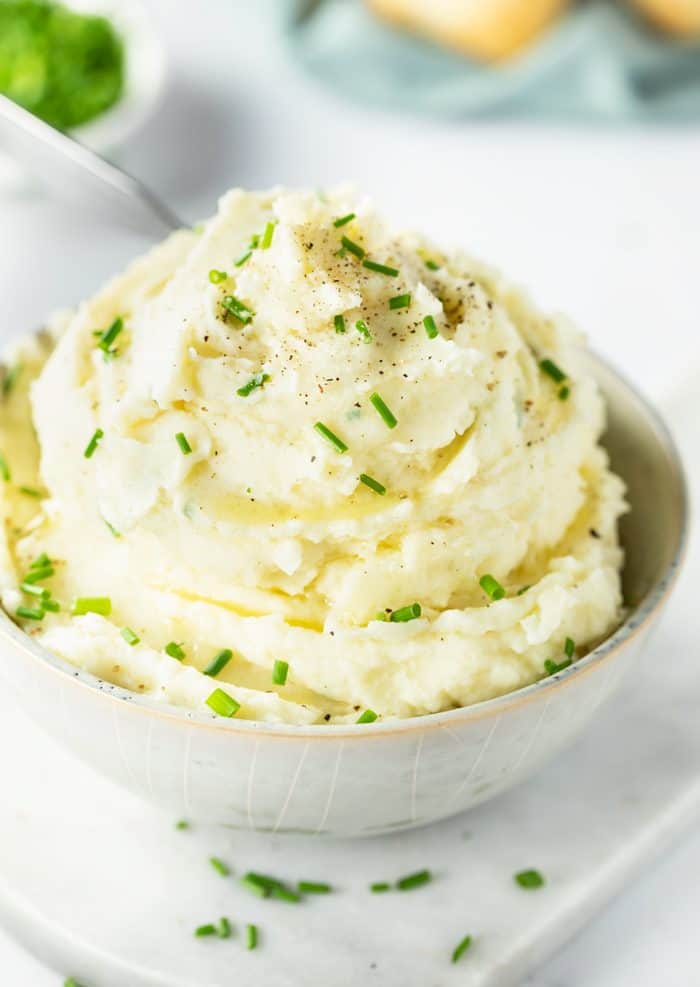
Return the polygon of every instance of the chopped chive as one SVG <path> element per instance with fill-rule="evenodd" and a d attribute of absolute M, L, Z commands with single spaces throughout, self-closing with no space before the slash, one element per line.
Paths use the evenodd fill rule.
<path fill-rule="evenodd" d="M 23 365 L 21 363 L 17 363 L 6 372 L 2 385 L 2 391 L 4 396 L 9 395 L 15 386 L 23 369 Z"/>
<path fill-rule="evenodd" d="M 520 596 L 527 592 L 531 587 L 532 589 L 532 584 L 527 584 L 520 588 L 517 593 L 516 596 Z"/>
<path fill-rule="evenodd" d="M 359 478 L 362 483 L 379 495 L 385 495 L 387 488 L 381 483 L 369 475 L 362 473 Z"/>
<path fill-rule="evenodd" d="M 370 891 L 373 893 L 382 893 L 387 892 L 391 889 L 391 885 L 387 882 L 375 882 L 370 885 Z"/>
<path fill-rule="evenodd" d="M 352 212 L 336 219 L 335 219 L 333 223 L 334 227 L 339 228 L 351 222 L 357 215 L 353 212 Z"/>
<path fill-rule="evenodd" d="M 260 249 L 267 249 L 271 246 L 276 224 L 274 221 L 269 221 L 266 225 L 265 229 L 260 241 Z"/>
<path fill-rule="evenodd" d="M 75 599 L 72 610 L 72 615 L 84 615 L 88 613 L 95 613 L 106 617 L 110 615 L 112 607 L 110 598 L 106 597 L 80 597 Z"/>
<path fill-rule="evenodd" d="M 241 885 L 259 897 L 269 897 L 273 882 L 269 879 L 263 877 L 252 872 L 248 872 L 240 881 Z"/>
<path fill-rule="evenodd" d="M 228 278 L 228 273 L 222 270 L 212 269 L 209 272 L 209 280 L 212 284 L 217 285 L 223 282 Z"/>
<path fill-rule="evenodd" d="M 30 564 L 30 569 L 37 569 L 46 567 L 51 565 L 51 560 L 47 553 L 43 552 Z"/>
<path fill-rule="evenodd" d="M 346 332 L 345 317 L 341 314 L 335 316 L 334 321 L 335 332 L 341 334 Z"/>
<path fill-rule="evenodd" d="M 288 663 L 282 660 L 275 660 L 272 671 L 272 680 L 275 685 L 284 685 L 287 680 L 289 666 Z"/>
<path fill-rule="evenodd" d="M 420 617 L 422 612 L 421 605 L 416 602 L 412 604 L 391 612 L 389 619 L 392 622 L 407 622 Z"/>
<path fill-rule="evenodd" d="M 356 324 L 356 328 L 358 332 L 362 335 L 364 342 L 370 343 L 372 339 L 370 331 L 365 320 L 357 320 Z"/>
<path fill-rule="evenodd" d="M 403 877 L 398 880 L 396 885 L 399 890 L 410 890 L 428 883 L 432 880 L 432 875 L 429 870 L 425 869 Z"/>
<path fill-rule="evenodd" d="M 297 886 L 299 891 L 304 894 L 326 894 L 331 892 L 332 888 L 330 884 L 321 882 L 299 881 Z"/>
<path fill-rule="evenodd" d="M 42 598 L 49 598 L 50 594 L 49 590 L 42 587 L 37 584 L 24 581 L 20 585 L 20 589 L 26 594 Z"/>
<path fill-rule="evenodd" d="M 219 857 L 209 857 L 209 862 L 213 869 L 221 876 L 226 877 L 230 875 L 230 869 Z"/>
<path fill-rule="evenodd" d="M 98 347 L 103 351 L 105 355 L 117 355 L 111 348 L 113 344 L 123 329 L 123 321 L 122 317 L 117 317 L 105 331 L 99 334 Z"/>
<path fill-rule="evenodd" d="M 183 831 L 189 829 L 190 823 L 186 820 L 183 819 L 176 822 L 175 827 L 177 831 Z"/>
<path fill-rule="evenodd" d="M 175 436 L 176 441 L 180 449 L 184 455 L 188 455 L 192 452 L 192 448 L 188 440 L 183 432 L 178 432 Z"/>
<path fill-rule="evenodd" d="M 277 224 L 272 220 L 265 226 L 265 230 L 260 240 L 260 250 L 266 250 L 272 245 L 272 239 L 275 234 L 275 227 Z"/>
<path fill-rule="evenodd" d="M 249 248 L 252 250 L 259 248 L 261 238 L 260 234 L 253 234 L 250 239 Z"/>
<path fill-rule="evenodd" d="M 347 237 L 343 235 L 341 241 L 343 248 L 360 259 L 364 257 L 366 252 L 363 247 L 359 245 Z"/>
<path fill-rule="evenodd" d="M 272 877 L 268 874 L 261 874 L 256 871 L 249 870 L 241 879 L 241 884 L 249 890 L 262 897 L 266 897 L 272 893 L 273 888 L 285 886 L 277 877 Z"/>
<path fill-rule="evenodd" d="M 176 660 L 181 661 L 185 659 L 186 655 L 183 646 L 173 641 L 165 645 L 165 653 Z"/>
<path fill-rule="evenodd" d="M 127 644 L 133 647 L 139 643 L 140 639 L 131 628 L 125 627 L 120 630 L 121 637 L 125 640 Z"/>
<path fill-rule="evenodd" d="M 484 591 L 494 602 L 502 599 L 506 596 L 504 587 L 490 574 L 485 574 L 480 578 L 479 583 L 480 586 Z"/>
<path fill-rule="evenodd" d="M 82 987 L 75 978 L 69 976 L 64 982 L 63 987 Z"/>
<path fill-rule="evenodd" d="M 393 429 L 398 423 L 397 419 L 378 393 L 374 392 L 370 397 L 370 402 L 386 424 L 388 428 Z"/>
<path fill-rule="evenodd" d="M 392 310 L 396 310 L 410 307 L 412 298 L 411 293 L 406 293 L 401 295 L 395 296 L 389 299 L 389 308 Z"/>
<path fill-rule="evenodd" d="M 569 658 L 565 658 L 561 663 L 557 663 L 550 659 L 546 659 L 544 663 L 544 668 L 548 675 L 552 675 L 563 670 L 571 665 L 573 661 Z"/>
<path fill-rule="evenodd" d="M 399 270 L 395 268 L 373 261 L 367 258 L 366 258 L 361 262 L 365 268 L 378 273 L 386 275 L 386 276 L 395 277 L 399 275 Z"/>
<path fill-rule="evenodd" d="M 222 307 L 226 313 L 231 315 L 238 321 L 244 325 L 249 324 L 252 320 L 255 313 L 242 302 L 233 295 L 226 295 L 222 301 Z"/>
<path fill-rule="evenodd" d="M 247 383 L 237 390 L 237 394 L 242 397 L 247 397 L 255 390 L 263 387 L 266 382 L 270 380 L 270 375 L 262 372 L 253 376 Z"/>
<path fill-rule="evenodd" d="M 229 649 L 221 649 L 213 658 L 203 671 L 203 674 L 212 677 L 216 677 L 232 659 L 234 653 Z"/>
<path fill-rule="evenodd" d="M 270 893 L 272 897 L 291 903 L 298 903 L 302 900 L 301 896 L 281 883 L 275 883 L 271 888 Z"/>
<path fill-rule="evenodd" d="M 240 704 L 232 697 L 222 690 L 217 688 L 211 694 L 206 701 L 207 704 L 217 715 L 230 718 L 234 716 L 240 708 Z"/>
<path fill-rule="evenodd" d="M 35 607 L 19 606 L 16 611 L 16 615 L 24 619 L 41 621 L 44 616 L 44 610 L 40 607 Z"/>
<path fill-rule="evenodd" d="M 58 602 L 49 598 L 44 598 L 41 605 L 44 611 L 51 612 L 60 612 L 61 608 Z"/>
<path fill-rule="evenodd" d="M 232 929 L 231 928 L 231 923 L 227 917 L 222 917 L 219 922 L 217 929 L 217 935 L 222 939 L 226 939 L 230 938 Z"/>
<path fill-rule="evenodd" d="M 200 937 L 213 936 L 217 935 L 217 929 L 215 925 L 210 923 L 208 924 L 202 925 L 196 928 L 194 933 L 195 937 Z"/>
<path fill-rule="evenodd" d="M 428 338 L 433 339 L 437 337 L 439 333 L 439 331 L 434 318 L 432 315 L 427 315 L 423 320 L 423 324 Z"/>
<path fill-rule="evenodd" d="M 116 339 L 123 329 L 123 321 L 122 317 L 116 317 L 108 329 L 101 333 L 100 338 L 100 346 L 104 348 L 109 348 Z"/>
<path fill-rule="evenodd" d="M 440 269 L 440 265 L 437 264 L 434 260 L 430 259 L 425 259 L 425 266 L 432 271 L 436 271 Z"/>
<path fill-rule="evenodd" d="M 121 534 L 106 518 L 102 518 L 106 526 L 114 538 L 118 539 L 121 538 Z"/>
<path fill-rule="evenodd" d="M 378 714 L 370 709 L 365 709 L 361 714 L 356 721 L 357 724 L 367 724 L 372 723 L 377 720 Z"/>
<path fill-rule="evenodd" d="M 252 250 L 248 249 L 236 260 L 234 262 L 234 266 L 238 268 L 244 265 L 249 259 L 252 255 Z"/>
<path fill-rule="evenodd" d="M 84 451 L 84 458 L 89 459 L 92 457 L 97 448 L 99 441 L 103 438 L 104 434 L 102 429 L 98 428 L 95 431 Z"/>
<path fill-rule="evenodd" d="M 246 927 L 246 945 L 248 950 L 255 950 L 258 944 L 258 930 L 256 925 L 252 924 L 248 924 Z"/>
<path fill-rule="evenodd" d="M 470 935 L 466 935 L 458 944 L 455 948 L 452 954 L 451 960 L 453 964 L 456 964 L 470 947 L 472 943 L 472 938 Z"/>
<path fill-rule="evenodd" d="M 568 658 L 572 658 L 574 653 L 575 647 L 575 642 L 571 637 L 567 637 L 565 641 L 564 652 Z"/>
<path fill-rule="evenodd" d="M 389 616 L 390 610 L 389 612 L 383 611 L 378 611 L 374 619 L 377 621 L 384 622 L 389 621 Z"/>
<path fill-rule="evenodd" d="M 563 401 L 568 399 L 570 395 L 570 389 L 568 385 L 563 385 L 558 392 L 558 398 Z"/>
<path fill-rule="evenodd" d="M 43 495 L 42 495 L 41 491 L 31 487 L 23 485 L 19 487 L 19 491 L 23 494 L 34 498 L 41 499 Z"/>
<path fill-rule="evenodd" d="M 561 383 L 567 378 L 567 374 L 560 369 L 551 359 L 544 359 L 539 362 L 540 369 L 557 383 Z"/>
<path fill-rule="evenodd" d="M 9 483 L 11 480 L 11 472 L 9 466 L 5 457 L 0 452 L 0 475 L 4 481 Z"/>
<path fill-rule="evenodd" d="M 344 441 L 321 422 L 316 422 L 314 425 L 314 429 L 324 438 L 340 453 L 345 453 L 348 449 L 348 447 Z"/>
<path fill-rule="evenodd" d="M 521 887 L 527 889 L 536 889 L 541 887 L 545 884 L 545 880 L 541 873 L 535 869 L 530 869 L 519 872 L 514 875 L 515 882 Z"/>
<path fill-rule="evenodd" d="M 30 570 L 24 578 L 24 583 L 36 583 L 44 580 L 54 575 L 55 571 L 52 565 L 48 565 L 41 568 L 30 568 Z"/>
<path fill-rule="evenodd" d="M 272 897 L 292 903 L 297 903 L 301 901 L 300 895 L 285 885 L 283 881 L 270 876 L 251 871 L 245 874 L 240 883 L 253 893 L 260 897 Z"/>

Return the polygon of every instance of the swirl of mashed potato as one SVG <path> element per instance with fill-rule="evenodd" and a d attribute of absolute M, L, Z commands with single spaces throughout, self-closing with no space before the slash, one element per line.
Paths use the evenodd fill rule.
<path fill-rule="evenodd" d="M 3 606 L 45 647 L 106 680 L 177 705 L 201 709 L 215 687 L 241 704 L 236 716 L 280 722 L 353 722 L 367 708 L 386 718 L 413 716 L 478 702 L 531 683 L 608 635 L 622 615 L 617 519 L 625 509 L 623 482 L 610 472 L 600 441 L 605 411 L 596 384 L 581 368 L 582 341 L 565 321 L 541 316 L 518 291 L 468 256 L 442 253 L 419 236 L 390 232 L 369 207 L 340 192 L 327 196 L 277 189 L 265 194 L 232 190 L 202 230 L 177 232 L 76 310 L 53 320 L 50 354 L 36 340 L 23 343 L 14 357 L 24 366 L 5 399 L 0 446 L 14 473 L 4 485 Z M 51 559 L 40 584 L 61 607 L 43 613 L 42 599 L 19 588 L 37 555 Z M 215 680 L 203 671 L 223 648 L 232 653 Z M 272 682 L 275 661 L 288 664 L 286 683 Z"/>

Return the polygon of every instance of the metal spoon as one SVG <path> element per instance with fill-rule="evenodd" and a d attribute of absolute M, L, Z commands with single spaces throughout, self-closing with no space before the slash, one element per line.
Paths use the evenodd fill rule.
<path fill-rule="evenodd" d="M 0 94 L 0 143 L 30 172 L 58 191 L 61 197 L 74 199 L 80 209 L 87 207 L 106 215 L 108 219 L 157 237 L 174 229 L 189 225 L 180 218 L 142 183 L 67 135 L 54 128 L 4 96 Z"/>

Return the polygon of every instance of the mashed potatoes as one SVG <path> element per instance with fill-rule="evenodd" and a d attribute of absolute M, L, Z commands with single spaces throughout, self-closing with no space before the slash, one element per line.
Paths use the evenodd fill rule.
<path fill-rule="evenodd" d="M 202 230 L 177 232 L 74 312 L 53 320 L 54 347 L 30 340 L 15 355 L 0 427 L 0 448 L 4 456 L 2 578 L 4 607 L 44 646 L 104 679 L 177 705 L 202 708 L 217 687 L 236 701 L 214 709 L 241 717 L 297 723 L 354 721 L 367 709 L 382 717 L 407 717 L 476 702 L 527 685 L 601 640 L 620 618 L 620 555 L 615 526 L 624 506 L 624 491 L 598 443 L 605 419 L 596 383 L 580 369 L 581 340 L 566 323 L 543 316 L 497 275 L 463 255 L 446 255 L 419 237 L 389 231 L 364 202 L 286 191 L 256 194 L 236 190 L 223 197 L 218 214 Z"/>

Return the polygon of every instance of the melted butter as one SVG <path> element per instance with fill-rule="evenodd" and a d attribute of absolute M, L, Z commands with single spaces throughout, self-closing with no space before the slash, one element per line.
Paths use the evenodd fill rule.
<path fill-rule="evenodd" d="M 311 630 L 321 633 L 323 629 L 323 621 L 309 617 L 303 617 L 297 612 L 293 613 L 295 602 L 308 607 L 308 600 L 295 600 L 279 591 L 267 593 L 271 603 L 276 602 L 278 606 L 271 605 L 268 609 L 254 608 L 239 602 L 231 600 L 224 600 L 197 593 L 181 587 L 156 587 L 172 593 L 189 602 L 203 603 L 224 609 L 242 618 L 259 618 L 269 616 L 273 614 L 279 615 L 290 626 Z"/>
<path fill-rule="evenodd" d="M 283 524 L 295 521 L 306 522 L 330 522 L 359 521 L 386 513 L 406 498 L 388 495 L 380 497 L 370 491 L 359 490 L 340 501 L 312 504 L 297 508 L 284 501 L 269 501 L 257 500 L 253 492 L 245 497 L 232 493 L 212 493 L 207 489 L 210 482 L 207 476 L 204 482 L 196 482 L 192 484 L 190 500 L 196 503 L 195 511 L 200 512 L 208 521 L 234 524 L 257 525 Z"/>
<path fill-rule="evenodd" d="M 271 669 L 262 667 L 247 660 L 235 652 L 234 657 L 217 677 L 217 681 L 261 692 L 275 693 L 288 702 L 321 710 L 335 716 L 348 714 L 351 708 L 348 703 L 329 698 L 313 689 L 294 683 L 293 656 L 289 656 L 290 668 L 290 676 L 288 682 L 282 687 L 272 684 Z"/>

